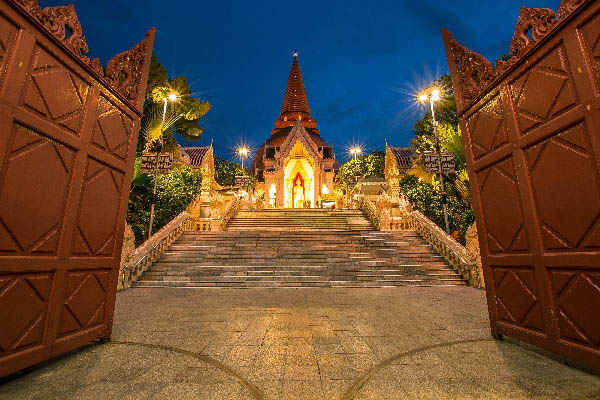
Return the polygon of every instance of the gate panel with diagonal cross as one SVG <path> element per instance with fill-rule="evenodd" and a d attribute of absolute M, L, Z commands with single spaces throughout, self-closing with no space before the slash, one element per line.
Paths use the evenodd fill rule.
<path fill-rule="evenodd" d="M 558 13 L 548 9 L 522 8 L 510 50 L 513 55 L 508 61 L 498 61 L 494 69 L 486 59 L 462 46 L 445 29 L 443 33 L 459 113 L 480 239 L 492 333 L 503 334 L 528 342 L 600 369 L 600 134 L 600 3 L 592 0 L 563 0 Z"/>
<path fill-rule="evenodd" d="M 36 0 L 2 0 L 0 7 L 0 377 L 99 338 L 110 338 L 128 194 L 138 131 L 155 31 L 149 31 L 144 41 L 110 61 L 105 71 L 96 60 L 90 60 L 82 54 L 88 50 L 73 6 L 41 9 Z"/>

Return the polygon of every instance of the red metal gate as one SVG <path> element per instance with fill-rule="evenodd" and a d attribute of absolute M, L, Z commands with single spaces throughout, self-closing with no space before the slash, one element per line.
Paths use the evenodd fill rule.
<path fill-rule="evenodd" d="M 110 337 L 130 180 L 155 31 L 148 32 L 144 41 L 110 61 L 105 72 L 99 62 L 85 57 L 87 46 L 73 6 L 40 9 L 37 0 L 0 0 L 0 377 L 100 338 Z"/>
<path fill-rule="evenodd" d="M 563 0 L 558 13 L 548 9 L 522 8 L 510 50 L 512 57 L 506 61 L 498 61 L 495 68 L 484 58 L 462 46 L 444 29 L 443 34 L 459 113 L 479 233 L 492 334 L 504 334 L 549 350 L 593 367 L 600 367 L 600 2 L 592 0 Z"/>

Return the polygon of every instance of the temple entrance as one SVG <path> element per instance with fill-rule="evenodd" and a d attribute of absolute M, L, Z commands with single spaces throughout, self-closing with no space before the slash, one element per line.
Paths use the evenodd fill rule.
<path fill-rule="evenodd" d="M 284 169 L 284 204 L 285 208 L 313 208 L 315 203 L 314 162 L 304 147 L 301 142 L 297 142 L 290 154 L 290 156 L 286 161 Z"/>

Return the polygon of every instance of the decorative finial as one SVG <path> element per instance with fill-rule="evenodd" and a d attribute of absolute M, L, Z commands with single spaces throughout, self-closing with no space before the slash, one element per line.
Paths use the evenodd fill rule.
<path fill-rule="evenodd" d="M 294 58 L 297 58 L 298 54 L 296 50 L 294 52 Z"/>

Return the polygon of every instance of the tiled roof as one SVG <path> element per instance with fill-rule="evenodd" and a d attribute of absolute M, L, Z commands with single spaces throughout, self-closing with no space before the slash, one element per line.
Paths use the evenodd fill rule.
<path fill-rule="evenodd" d="M 411 168 L 414 162 L 417 157 L 417 153 L 409 147 L 395 147 L 389 146 L 397 161 L 400 168 Z"/>
<path fill-rule="evenodd" d="M 290 133 L 293 127 L 287 127 L 279 130 L 266 141 L 266 146 L 273 147 L 278 147 L 282 146 Z M 250 170 L 254 172 L 254 169 L 263 169 L 264 167 L 263 161 L 265 144 L 263 144 L 258 150 L 251 165 Z M 314 132 L 314 130 L 305 128 L 311 140 L 315 143 L 317 147 L 331 147 L 320 135 Z M 336 169 L 339 169 L 339 163 Z M 333 158 L 333 154 L 330 158 Z"/>
<path fill-rule="evenodd" d="M 201 166 L 204 157 L 208 152 L 211 146 L 206 146 L 204 147 L 182 147 L 181 152 L 182 160 L 187 164 L 193 167 L 196 166 Z"/>
<path fill-rule="evenodd" d="M 291 131 L 293 127 L 287 127 L 277 131 L 266 141 L 267 146 L 281 146 L 285 141 L 288 135 Z M 329 146 L 327 142 L 311 129 L 307 129 L 305 128 L 313 142 L 319 147 L 325 146 Z"/>

